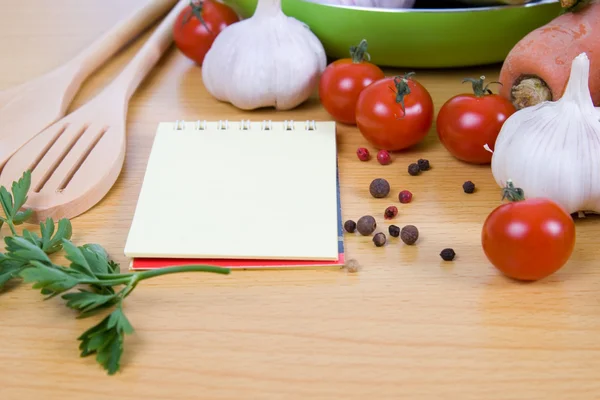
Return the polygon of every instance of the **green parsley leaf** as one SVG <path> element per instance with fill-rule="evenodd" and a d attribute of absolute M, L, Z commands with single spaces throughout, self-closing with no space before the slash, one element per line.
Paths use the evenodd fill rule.
<path fill-rule="evenodd" d="M 88 263 L 92 271 L 96 274 L 109 274 L 113 273 L 111 266 L 109 264 L 108 255 L 104 249 L 98 245 L 84 245 L 79 248 L 82 254 Z"/>
<path fill-rule="evenodd" d="M 33 211 L 29 210 L 20 211 L 27 199 L 27 194 L 30 188 L 31 180 L 31 175 L 30 171 L 26 171 L 20 179 L 12 183 L 12 196 L 4 186 L 0 187 L 0 204 L 6 216 L 6 221 L 10 221 L 11 225 L 17 225 L 22 223 L 30 217 Z"/>
<path fill-rule="evenodd" d="M 23 211 L 17 211 L 14 216 L 12 220 L 13 224 L 15 225 L 19 225 L 23 223 L 29 219 L 33 213 L 33 209 L 27 209 Z"/>
<path fill-rule="evenodd" d="M 42 263 L 33 260 L 29 262 L 30 266 L 28 266 L 21 271 L 20 275 L 26 283 L 34 283 L 32 287 L 35 289 L 42 289 L 42 293 L 50 296 L 46 298 L 50 298 L 62 293 L 74 287 L 81 282 L 76 277 L 58 268 L 50 268 Z"/>
<path fill-rule="evenodd" d="M 31 180 L 31 171 L 26 171 L 20 179 L 12 184 L 12 192 L 14 200 L 12 217 L 14 217 L 27 201 L 27 194 L 30 188 Z"/>
<path fill-rule="evenodd" d="M 87 317 L 93 315 L 92 311 L 100 311 L 113 305 L 119 302 L 120 299 L 118 295 L 114 294 L 101 294 L 83 290 L 78 291 L 80 292 L 68 293 L 61 296 L 64 300 L 67 300 L 66 306 L 77 311 L 81 312 L 80 318 Z"/>
<path fill-rule="evenodd" d="M 26 229 L 23 229 L 23 233 L 22 234 L 23 238 L 27 240 L 31 243 L 40 248 L 42 248 L 42 241 L 40 237 L 34 232 L 32 232 Z"/>
<path fill-rule="evenodd" d="M 14 259 L 26 261 L 34 260 L 49 264 L 52 264 L 45 252 L 33 243 L 23 237 L 15 236 L 6 236 L 5 240 L 7 256 Z"/>
<path fill-rule="evenodd" d="M 71 261 L 70 267 L 74 270 L 78 271 L 90 277 L 95 278 L 95 275 L 92 271 L 86 259 L 82 253 L 81 249 L 76 246 L 68 240 L 63 239 L 63 247 L 66 253 L 66 258 Z"/>
<path fill-rule="evenodd" d="M 42 249 L 48 254 L 52 254 L 62 249 L 63 245 L 63 240 L 70 240 L 72 235 L 72 225 L 68 219 L 60 219 L 55 233 L 55 226 L 54 222 L 51 218 L 47 218 L 45 222 L 40 222 L 40 229 L 42 237 Z"/>
<path fill-rule="evenodd" d="M 8 258 L 4 255 L 0 253 L 0 289 L 9 281 L 18 277 L 23 268 L 25 264 L 22 262 L 14 260 Z"/>
<path fill-rule="evenodd" d="M 81 341 L 79 348 L 81 357 L 85 357 L 96 353 L 96 361 L 102 365 L 109 375 L 115 374 L 120 368 L 120 362 L 123 350 L 124 335 L 133 333 L 133 328 L 123 312 L 120 305 L 118 308 L 96 325 L 86 331 L 77 339 Z"/>
<path fill-rule="evenodd" d="M 2 186 L 1 188 L 0 186 L 0 204 L 8 220 L 11 220 L 13 215 L 13 200 L 11 195 L 6 188 Z"/>

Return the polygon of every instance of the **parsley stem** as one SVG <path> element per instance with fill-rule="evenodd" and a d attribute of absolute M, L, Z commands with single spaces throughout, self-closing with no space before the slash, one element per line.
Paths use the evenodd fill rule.
<path fill-rule="evenodd" d="M 131 277 L 122 277 L 124 278 L 120 278 L 109 280 L 92 279 L 86 280 L 80 280 L 79 283 L 82 284 L 94 285 L 103 286 L 114 286 L 118 285 L 127 284 L 131 281 Z"/>
<path fill-rule="evenodd" d="M 9 227 L 11 231 L 13 236 L 18 236 L 14 225 L 11 220 L 6 220 L 7 224 Z"/>
<path fill-rule="evenodd" d="M 148 270 L 143 272 L 136 273 L 139 281 L 159 276 L 164 275 L 175 273 L 186 272 L 207 272 L 223 274 L 229 274 L 231 269 L 204 265 L 187 265 L 185 266 L 169 267 L 152 270 Z"/>

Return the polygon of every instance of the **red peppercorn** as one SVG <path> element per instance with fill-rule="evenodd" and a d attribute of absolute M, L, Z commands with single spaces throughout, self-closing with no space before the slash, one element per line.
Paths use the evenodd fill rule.
<path fill-rule="evenodd" d="M 384 213 L 384 218 L 387 220 L 394 218 L 398 214 L 398 210 L 396 206 L 390 206 L 388 207 L 387 207 Z"/>
<path fill-rule="evenodd" d="M 360 161 L 368 161 L 370 158 L 370 154 L 367 148 L 358 148 L 356 153 Z"/>
<path fill-rule="evenodd" d="M 377 154 L 377 158 L 378 162 L 382 165 L 387 165 L 391 163 L 391 157 L 388 151 L 384 150 L 380 150 Z"/>
<path fill-rule="evenodd" d="M 413 196 L 411 192 L 407 190 L 402 190 L 399 194 L 399 201 L 404 204 L 409 203 L 412 201 L 412 196 Z"/>

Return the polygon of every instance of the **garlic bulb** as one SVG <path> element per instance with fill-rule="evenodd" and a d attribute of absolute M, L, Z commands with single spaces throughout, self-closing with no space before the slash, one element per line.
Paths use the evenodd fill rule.
<path fill-rule="evenodd" d="M 292 109 L 307 100 L 314 91 L 327 62 L 325 51 L 321 43 L 305 24 L 284 14 L 281 9 L 281 0 L 259 0 L 253 16 L 229 26 L 218 35 L 205 57 L 202 67 L 203 82 L 208 92 L 220 101 L 228 102 L 241 109 L 250 110 L 265 107 L 274 107 L 280 110 Z"/>
<path fill-rule="evenodd" d="M 496 183 L 503 187 L 510 178 L 517 187 L 523 188 L 526 197 L 546 197 L 558 203 L 569 213 L 581 211 L 600 212 L 600 124 L 599 115 L 592 101 L 588 85 L 590 62 L 586 54 L 582 53 L 573 60 L 569 80 L 563 96 L 556 102 L 548 101 L 519 110 L 506 120 L 495 143 L 491 166 Z"/>
<path fill-rule="evenodd" d="M 411 8 L 415 5 L 415 0 L 308 0 L 310 1 L 323 4 L 327 4 L 349 6 L 365 7 L 386 8 Z"/>

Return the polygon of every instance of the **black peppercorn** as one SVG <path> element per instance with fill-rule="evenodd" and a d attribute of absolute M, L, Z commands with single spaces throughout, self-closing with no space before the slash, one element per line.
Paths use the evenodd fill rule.
<path fill-rule="evenodd" d="M 375 234 L 373 238 L 373 241 L 376 247 L 382 247 L 386 242 L 386 237 L 384 233 L 380 232 L 376 234 Z"/>
<path fill-rule="evenodd" d="M 400 229 L 398 226 L 394 225 L 390 225 L 388 229 L 390 236 L 395 237 L 399 237 L 400 233 Z"/>
<path fill-rule="evenodd" d="M 369 189 L 372 196 L 376 198 L 384 198 L 389 194 L 390 190 L 390 185 L 388 181 L 382 178 L 377 178 L 372 181 Z"/>
<path fill-rule="evenodd" d="M 456 254 L 453 249 L 449 248 L 445 248 L 447 249 L 443 249 L 440 254 L 441 258 L 445 261 L 452 261 L 455 257 Z"/>
<path fill-rule="evenodd" d="M 403 227 L 401 231 L 400 236 L 403 242 L 408 245 L 412 245 L 418 240 L 419 234 L 418 229 L 413 225 L 407 225 Z"/>
<path fill-rule="evenodd" d="M 427 171 L 430 169 L 430 165 L 429 160 L 425 159 L 419 159 L 417 162 L 418 165 L 420 170 L 423 171 Z"/>
<path fill-rule="evenodd" d="M 355 221 L 351 220 L 347 220 L 344 224 L 344 228 L 347 232 L 351 233 L 355 232 L 356 228 L 357 225 Z"/>
<path fill-rule="evenodd" d="M 360 218 L 357 223 L 357 229 L 360 234 L 364 236 L 368 236 L 374 232 L 377 226 L 375 218 L 371 216 L 367 215 Z"/>
<path fill-rule="evenodd" d="M 413 176 L 415 176 L 419 174 L 421 170 L 420 169 L 418 164 L 417 163 L 413 163 L 409 165 L 408 169 L 408 173 Z"/>
<path fill-rule="evenodd" d="M 475 184 L 471 181 L 466 181 L 463 185 L 463 189 L 465 193 L 471 194 L 472 193 L 475 191 Z"/>

